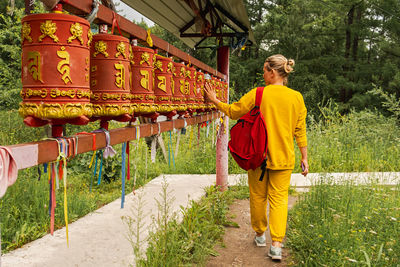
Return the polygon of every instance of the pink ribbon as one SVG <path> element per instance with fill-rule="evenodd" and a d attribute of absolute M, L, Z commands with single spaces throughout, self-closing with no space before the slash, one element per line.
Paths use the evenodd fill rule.
<path fill-rule="evenodd" d="M 0 198 L 3 197 L 8 187 L 14 184 L 17 178 L 18 172 L 18 170 L 16 162 L 11 153 L 10 149 L 6 148 L 7 147 L 0 146 Z"/>

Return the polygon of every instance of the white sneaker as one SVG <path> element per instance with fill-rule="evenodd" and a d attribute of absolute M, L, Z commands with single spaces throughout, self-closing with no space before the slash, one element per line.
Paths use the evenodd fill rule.
<path fill-rule="evenodd" d="M 265 234 L 264 234 L 260 236 L 256 236 L 254 242 L 255 240 L 256 245 L 259 247 L 265 247 L 266 245 L 266 241 Z"/>
<path fill-rule="evenodd" d="M 282 248 L 280 247 L 275 247 L 271 245 L 270 249 L 268 253 L 268 256 L 272 258 L 272 260 L 281 260 L 282 258 Z"/>

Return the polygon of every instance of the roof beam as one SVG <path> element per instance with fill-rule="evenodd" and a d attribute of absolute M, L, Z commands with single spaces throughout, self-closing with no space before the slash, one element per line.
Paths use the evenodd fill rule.
<path fill-rule="evenodd" d="M 200 9 L 199 14 L 204 24 L 206 24 L 207 23 L 206 16 L 210 11 L 210 6 L 209 2 L 207 2 L 205 7 L 203 11 L 200 6 Z M 181 32 L 179 33 L 183 33 L 187 30 L 193 25 L 194 25 L 196 18 L 196 16 L 182 28 L 179 31 Z M 191 7 L 190 5 L 191 4 L 186 1 L 187 4 Z M 210 15 L 212 16 L 211 13 Z"/>
<path fill-rule="evenodd" d="M 217 9 L 227 17 L 239 27 L 244 31 L 247 33 L 250 30 L 246 27 L 235 18 L 228 12 L 217 3 L 214 4 L 214 5 L 216 9 Z"/>
<path fill-rule="evenodd" d="M 237 33 L 218 33 L 214 32 L 216 33 L 212 33 L 209 35 L 206 36 L 208 37 L 233 37 L 237 36 Z M 204 37 L 204 35 L 200 33 L 183 33 L 179 35 L 182 37 Z"/>

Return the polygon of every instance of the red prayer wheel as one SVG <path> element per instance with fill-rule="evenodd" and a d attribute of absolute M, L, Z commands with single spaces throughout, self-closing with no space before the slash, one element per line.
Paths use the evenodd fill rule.
<path fill-rule="evenodd" d="M 220 79 L 219 78 L 217 82 L 217 86 L 219 89 L 219 95 L 220 101 L 225 102 L 224 99 L 224 89 L 222 85 L 222 80 Z"/>
<path fill-rule="evenodd" d="M 187 110 L 186 97 L 187 94 L 188 96 L 189 90 L 185 83 L 186 71 L 185 65 L 182 63 L 173 62 L 174 67 L 173 80 L 172 78 L 173 88 L 173 94 L 172 98 L 173 104 L 178 112 L 183 112 Z"/>
<path fill-rule="evenodd" d="M 196 69 L 193 67 L 187 67 L 186 70 L 185 86 L 189 89 L 188 90 L 189 93 L 186 98 L 186 102 L 188 106 L 188 108 L 192 113 L 196 108 L 197 110 L 196 95 Z"/>
<path fill-rule="evenodd" d="M 132 112 L 130 100 L 131 98 L 129 81 L 130 73 L 130 46 L 129 41 L 126 37 L 103 33 L 93 35 L 93 42 L 91 48 L 90 88 L 92 92 L 91 101 L 93 105 L 93 118 L 98 119 L 107 120 L 112 119 L 122 121 L 130 120 Z"/>
<path fill-rule="evenodd" d="M 203 110 L 205 109 L 204 98 L 204 73 L 203 73 L 200 71 L 198 71 L 196 77 L 196 99 L 198 107 L 199 110 Z"/>
<path fill-rule="evenodd" d="M 87 124 L 92 113 L 90 98 L 89 78 L 90 58 L 89 50 L 92 39 L 89 22 L 79 17 L 65 14 L 51 13 L 47 14 L 38 14 L 26 16 L 22 20 L 21 40 L 22 46 L 21 74 L 23 87 L 21 92 L 22 102 L 19 109 L 20 115 L 25 118 L 24 122 L 29 126 L 35 127 L 44 125 L 48 123 L 59 125 L 67 123 L 76 124 Z"/>
<path fill-rule="evenodd" d="M 173 84 L 172 79 L 174 66 L 171 58 L 160 56 L 162 55 L 155 55 L 154 66 L 154 81 L 153 88 L 154 86 L 155 104 L 158 113 L 165 115 L 170 118 L 176 114 L 175 108 L 172 104 L 172 88 Z"/>
<path fill-rule="evenodd" d="M 226 104 L 228 101 L 228 83 L 225 81 L 222 82 L 223 92 L 223 99 Z"/>
<path fill-rule="evenodd" d="M 220 92 L 220 85 L 219 80 L 218 78 L 213 76 L 213 78 L 212 76 L 214 91 L 215 89 L 217 99 L 221 101 Z"/>
<path fill-rule="evenodd" d="M 136 46 L 132 46 L 133 55 L 131 63 L 132 74 L 131 75 L 132 82 L 131 87 L 131 92 L 132 96 L 131 100 L 131 104 L 136 115 L 143 114 L 150 114 L 156 112 L 156 106 L 154 105 L 155 97 L 153 89 L 153 72 L 154 50 L 149 48 L 142 47 Z"/>
<path fill-rule="evenodd" d="M 208 73 L 204 75 L 204 83 L 209 83 L 213 88 L 212 82 L 213 84 L 212 76 Z M 214 106 L 209 100 L 209 99 L 205 97 L 204 101 L 205 103 L 205 108 L 207 111 L 211 110 Z"/>

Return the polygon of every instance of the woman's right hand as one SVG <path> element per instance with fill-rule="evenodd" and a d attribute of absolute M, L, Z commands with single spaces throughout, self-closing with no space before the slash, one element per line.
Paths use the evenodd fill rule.
<path fill-rule="evenodd" d="M 205 90 L 204 90 L 207 97 L 213 104 L 217 105 L 219 101 L 218 100 L 216 97 L 216 93 L 214 89 L 211 86 L 209 82 L 205 82 Z"/>

